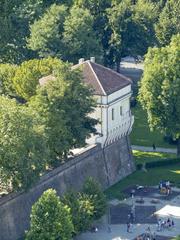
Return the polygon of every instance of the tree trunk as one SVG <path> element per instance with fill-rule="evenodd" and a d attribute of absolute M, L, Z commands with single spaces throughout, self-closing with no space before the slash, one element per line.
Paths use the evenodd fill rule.
<path fill-rule="evenodd" d="M 177 140 L 177 157 L 180 157 L 180 136 Z"/>

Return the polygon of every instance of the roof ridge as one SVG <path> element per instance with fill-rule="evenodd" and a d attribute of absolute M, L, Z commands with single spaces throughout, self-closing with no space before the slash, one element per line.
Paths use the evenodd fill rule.
<path fill-rule="evenodd" d="M 88 64 L 90 67 L 94 75 L 97 80 L 98 83 L 104 94 L 104 95 L 108 95 L 107 94 L 104 89 L 97 76 L 91 64 L 91 61 L 89 60 L 88 60 L 83 63 L 88 63 Z"/>
<path fill-rule="evenodd" d="M 131 83 L 132 83 L 132 80 L 124 75 L 113 70 L 100 64 L 96 63 L 93 62 L 93 64 L 97 65 L 107 70 L 112 72 L 117 75 L 122 77 L 127 80 Z"/>

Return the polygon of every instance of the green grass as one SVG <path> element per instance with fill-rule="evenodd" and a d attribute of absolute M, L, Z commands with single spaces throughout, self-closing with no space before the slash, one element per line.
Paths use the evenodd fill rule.
<path fill-rule="evenodd" d="M 175 158 L 176 158 L 176 154 L 168 153 L 151 152 L 144 152 L 136 150 L 133 150 L 133 153 L 134 159 L 136 163 L 136 164 L 141 163 L 145 163 L 149 162 L 158 161 L 156 160 L 165 161 L 166 159 Z"/>
<path fill-rule="evenodd" d="M 133 127 L 132 132 L 130 136 L 131 140 L 131 143 L 134 145 L 147 146 L 152 146 L 153 142 L 157 147 L 174 148 L 176 147 L 176 146 L 168 144 L 168 143 L 164 141 L 163 137 L 164 137 L 162 133 L 159 131 L 157 131 L 151 132 L 149 128 L 147 120 L 147 116 L 144 110 L 138 105 L 135 106 L 137 107 L 132 108 L 132 113 L 135 117 L 135 121 Z"/>
<path fill-rule="evenodd" d="M 142 185 L 153 186 L 158 184 L 160 180 L 165 180 L 167 179 L 174 183 L 177 187 L 180 187 L 180 163 L 177 164 L 168 166 L 167 166 L 152 168 L 153 169 L 148 169 L 147 172 L 140 170 L 137 171 L 125 178 L 105 191 L 106 196 L 107 195 L 108 199 L 111 199 L 116 198 L 121 200 L 122 199 L 126 197 L 123 193 L 122 191 L 130 186 L 135 185 Z M 133 151 L 134 158 L 136 162 L 136 163 L 151 162 L 156 160 L 160 160 L 165 161 L 167 159 L 175 157 L 175 155 L 173 154 L 160 153 L 148 152 Z"/>
<path fill-rule="evenodd" d="M 122 191 L 128 187 L 134 185 L 154 186 L 158 184 L 160 180 L 167 179 L 173 182 L 174 182 L 177 187 L 180 187 L 180 164 L 176 164 L 171 166 L 161 167 L 150 169 L 146 172 L 140 171 L 140 170 L 135 172 L 119 182 L 111 187 L 107 190 L 105 192 L 108 199 L 111 199 L 116 198 L 121 200 L 121 199 L 125 198 L 125 196 Z"/>

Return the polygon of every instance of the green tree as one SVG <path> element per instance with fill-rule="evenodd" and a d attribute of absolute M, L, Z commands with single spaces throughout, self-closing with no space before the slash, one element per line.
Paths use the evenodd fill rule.
<path fill-rule="evenodd" d="M 92 223 L 93 219 L 94 212 L 94 208 L 91 197 L 85 194 L 80 193 L 76 193 L 72 191 L 69 192 L 63 196 L 62 201 L 65 204 L 70 208 L 70 212 L 72 216 L 72 220 L 74 227 L 74 233 L 75 235 L 84 231 L 88 230 Z"/>
<path fill-rule="evenodd" d="M 60 64 L 60 62 L 57 58 L 53 58 L 49 57 L 50 58 L 40 59 L 41 60 L 35 59 L 23 62 L 16 70 L 15 75 L 13 79 L 13 83 L 14 87 L 15 90 L 18 95 L 26 100 L 29 100 L 36 92 L 36 88 L 39 83 L 39 79 L 43 76 L 45 76 L 53 73 L 54 69 Z"/>
<path fill-rule="evenodd" d="M 99 52 L 99 56 L 101 56 L 103 61 L 105 65 L 108 65 L 109 61 L 109 56 L 108 52 L 109 46 L 109 40 L 111 35 L 111 31 L 108 24 L 107 9 L 111 7 L 112 1 L 106 0 L 100 1 L 102 0 L 75 0 L 74 3 L 74 5 L 80 7 L 78 8 L 88 9 L 93 17 L 93 29 L 96 35 L 96 37 L 99 41 L 101 43 L 102 49 L 102 53 L 100 50 Z"/>
<path fill-rule="evenodd" d="M 50 190 L 45 191 L 35 204 L 33 205 L 31 214 L 30 229 L 27 234 L 26 236 L 26 240 L 55 240 L 59 239 L 63 240 L 67 240 L 71 239 L 73 230 L 73 225 L 71 220 L 70 209 L 60 201 L 60 199 L 57 195 L 56 191 L 52 189 L 48 189 Z"/>
<path fill-rule="evenodd" d="M 64 28 L 63 24 L 68 13 L 67 8 L 65 5 L 59 5 L 53 4 L 42 16 L 41 18 L 37 20 L 31 25 L 30 29 L 31 33 L 29 38 L 28 41 L 28 46 L 29 48 L 38 52 L 39 56 L 44 57 L 50 56 L 54 56 L 62 58 L 64 57 L 64 46 L 62 40 Z"/>
<path fill-rule="evenodd" d="M 100 185 L 97 181 L 90 177 L 91 178 L 88 178 L 84 184 L 83 188 L 83 192 L 89 196 L 91 197 L 92 203 L 94 207 L 94 218 L 97 219 L 101 218 L 106 212 L 107 203 L 106 200 L 105 194 L 104 194 Z"/>
<path fill-rule="evenodd" d="M 155 27 L 157 39 L 158 39 L 160 45 L 163 46 L 168 45 L 170 42 L 173 35 L 180 33 L 180 1 L 178 0 L 168 0 L 165 5 L 165 6 L 160 14 L 159 19 Z"/>
<path fill-rule="evenodd" d="M 12 190 L 26 189 L 33 185 L 44 171 L 48 152 L 46 149 L 46 143 L 41 128 L 37 124 L 36 120 L 36 116 L 31 114 L 27 107 L 17 104 L 14 100 L 9 99 L 8 97 L 0 96 L 0 167 L 3 181 L 11 182 Z"/>
<path fill-rule="evenodd" d="M 177 139 L 177 154 L 180 155 L 180 67 L 179 63 L 180 53 L 180 34 L 179 34 L 172 38 L 171 44 L 166 47 L 149 49 L 147 56 L 146 54 L 144 73 L 143 77 L 141 81 L 139 96 L 140 101 L 143 107 L 147 112 L 149 125 L 151 129 L 157 129 L 161 130 L 165 134 L 171 136 L 175 139 Z"/>
<path fill-rule="evenodd" d="M 70 61 L 75 62 L 80 58 L 83 57 L 88 58 L 91 56 L 97 56 L 101 55 L 101 49 L 99 41 L 97 38 L 93 29 L 93 22 L 94 20 L 88 9 L 84 9 L 76 7 L 72 7 L 70 11 L 70 15 L 66 18 L 64 25 L 64 27 L 63 40 L 67 50 L 66 53 L 66 59 Z"/>
<path fill-rule="evenodd" d="M 15 94 L 15 91 L 13 85 L 13 81 L 12 81 L 15 74 L 15 73 L 17 66 L 8 64 L 0 64 L 0 94 L 11 95 L 11 96 Z"/>
<path fill-rule="evenodd" d="M 52 4 L 65 4 L 68 6 L 72 6 L 72 0 L 12 0 L 1 0 L 0 9 L 1 14 L 0 19 L 0 62 L 7 63 L 13 63 L 18 64 L 24 61 L 37 57 L 37 53 L 27 48 L 26 44 L 30 34 L 30 30 L 29 25 L 32 25 L 34 21 L 38 20 L 44 13 Z M 44 24 L 42 28 L 47 28 Z"/>
<path fill-rule="evenodd" d="M 39 88 L 37 92 L 37 95 L 33 97 L 29 105 L 42 120 L 42 123 L 45 127 L 45 133 L 48 140 L 48 145 L 51 152 L 51 157 L 53 165 L 61 161 L 66 159 L 67 154 L 69 150 L 75 147 L 81 147 L 85 145 L 85 140 L 91 133 L 95 132 L 95 127 L 94 127 L 97 122 L 96 120 L 89 117 L 88 114 L 94 110 L 95 103 L 91 95 L 91 91 L 82 83 L 82 73 L 78 70 L 72 70 L 70 65 L 66 63 L 61 62 L 57 69 L 54 73 L 56 80 L 51 80 L 44 85 Z"/>
<path fill-rule="evenodd" d="M 0 19 L 0 23 L 1 27 L 0 32 L 0 62 L 7 63 L 13 63 L 17 64 L 33 56 L 33 53 L 26 48 L 26 38 L 29 33 L 29 24 L 37 15 L 37 10 L 41 4 L 42 0 L 13 0 L 15 1 L 7 0 L 2 0 L 0 6 L 0 10 L 1 14 Z M 25 11 L 28 10 L 29 12 Z"/>
<path fill-rule="evenodd" d="M 120 62 L 122 57 L 129 55 L 144 55 L 146 52 L 149 46 L 153 46 L 155 39 L 155 35 L 153 26 L 157 19 L 158 13 L 157 9 L 155 4 L 151 3 L 147 0 L 138 0 L 135 5 L 131 0 L 126 0 L 124 1 L 120 1 L 120 3 L 116 4 L 111 8 L 108 11 L 109 25 L 112 31 L 111 38 L 109 42 L 110 44 L 109 50 L 109 54 L 112 59 L 111 62 L 116 65 L 118 73 L 120 70 Z"/>

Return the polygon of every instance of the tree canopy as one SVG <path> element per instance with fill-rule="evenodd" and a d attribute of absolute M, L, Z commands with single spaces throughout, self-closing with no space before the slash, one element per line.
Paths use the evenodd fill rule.
<path fill-rule="evenodd" d="M 167 0 L 166 4 L 165 5 L 160 14 L 159 19 L 155 26 L 156 34 L 157 37 L 160 45 L 163 46 L 168 45 L 170 42 L 173 35 L 180 33 L 180 1 L 178 0 Z"/>
<path fill-rule="evenodd" d="M 30 29 L 31 33 L 28 42 L 28 47 L 32 49 L 33 50 L 37 51 L 40 57 L 54 56 L 59 57 L 63 57 L 64 47 L 62 39 L 63 35 L 65 18 L 68 14 L 66 5 L 58 5 L 54 4 L 50 6 L 50 7 L 42 16 L 41 18 L 37 20 L 31 25 Z"/>
<path fill-rule="evenodd" d="M 49 58 L 39 59 L 35 59 L 23 62 L 22 64 L 18 66 L 15 72 L 13 79 L 13 86 L 18 96 L 19 96 L 25 99 L 25 100 L 29 100 L 36 92 L 36 88 L 39 83 L 39 79 L 43 76 L 46 76 L 53 73 L 54 70 L 60 65 L 60 61 L 56 58 L 55 58 L 47 57 Z M 14 68 L 14 66 L 11 67 Z"/>
<path fill-rule="evenodd" d="M 36 113 L 42 120 L 42 124 L 46 126 L 45 131 L 46 137 L 47 135 L 49 149 L 51 150 L 51 158 L 54 163 L 65 158 L 70 149 L 74 147 L 80 147 L 85 145 L 85 141 L 86 137 L 88 137 L 90 133 L 95 132 L 95 125 L 97 122 L 97 120 L 91 118 L 87 115 L 92 112 L 94 108 L 95 103 L 91 95 L 91 91 L 82 83 L 82 73 L 78 70 L 72 70 L 70 65 L 66 63 L 61 62 L 58 67 L 58 68 L 54 73 L 56 80 L 51 80 L 43 86 L 38 89 L 37 94 L 30 100 L 29 107 L 33 109 Z"/>
<path fill-rule="evenodd" d="M 92 196 L 82 193 L 78 193 L 71 191 L 69 192 L 67 192 L 62 198 L 62 202 L 67 205 L 70 209 L 70 212 L 72 216 L 72 220 L 74 227 L 74 234 L 77 235 L 77 234 L 85 231 L 88 230 L 92 223 L 94 218 L 93 219 L 94 211 L 94 206 L 92 200 Z"/>
<path fill-rule="evenodd" d="M 70 213 L 70 209 L 60 201 L 60 199 L 57 195 L 56 191 L 52 189 L 48 189 L 50 190 L 45 191 L 36 203 L 33 205 L 31 214 L 30 229 L 27 234 L 26 236 L 26 240 L 56 240 L 58 239 L 67 240 L 71 239 L 73 230 L 73 226 Z"/>
<path fill-rule="evenodd" d="M 110 45 L 110 56 L 112 59 L 112 63 L 116 64 L 118 72 L 119 70 L 121 58 L 128 55 L 132 55 L 136 56 L 145 54 L 149 46 L 153 46 L 155 42 L 154 32 L 154 28 L 153 26 L 156 21 L 158 14 L 155 4 L 151 3 L 146 0 L 138 0 L 135 5 L 131 0 L 126 0 L 119 3 L 114 4 L 112 8 L 108 9 L 108 14 L 109 24 L 112 32 L 111 37 L 109 41 Z"/>
<path fill-rule="evenodd" d="M 36 120 L 36 116 L 31 114 L 28 108 L 24 106 L 18 105 L 15 101 L 8 98 L 9 97 L 0 96 L 0 169 L 2 178 L 5 184 L 10 182 L 13 190 L 26 189 L 33 185 L 44 171 L 48 152 L 46 148 L 45 138 L 43 136 L 42 130 L 38 126 Z"/>
<path fill-rule="evenodd" d="M 144 109 L 146 109 L 148 116 L 148 121 L 151 129 L 160 129 L 164 133 L 173 137 L 173 138 L 178 140 L 178 155 L 180 155 L 180 67 L 179 63 L 180 53 L 180 33 L 172 38 L 170 45 L 160 48 L 153 48 L 149 49 L 148 54 L 146 55 L 144 72 L 140 87 L 139 99 Z"/>
<path fill-rule="evenodd" d="M 67 50 L 66 55 L 67 60 L 71 61 L 72 62 L 77 62 L 79 58 L 84 57 L 89 59 L 92 56 L 101 56 L 101 51 L 100 42 L 95 33 L 93 30 L 93 17 L 90 13 L 88 9 L 78 8 L 79 7 L 74 7 L 70 10 L 70 14 L 66 19 L 64 25 L 64 29 L 63 40 L 65 44 Z"/>

